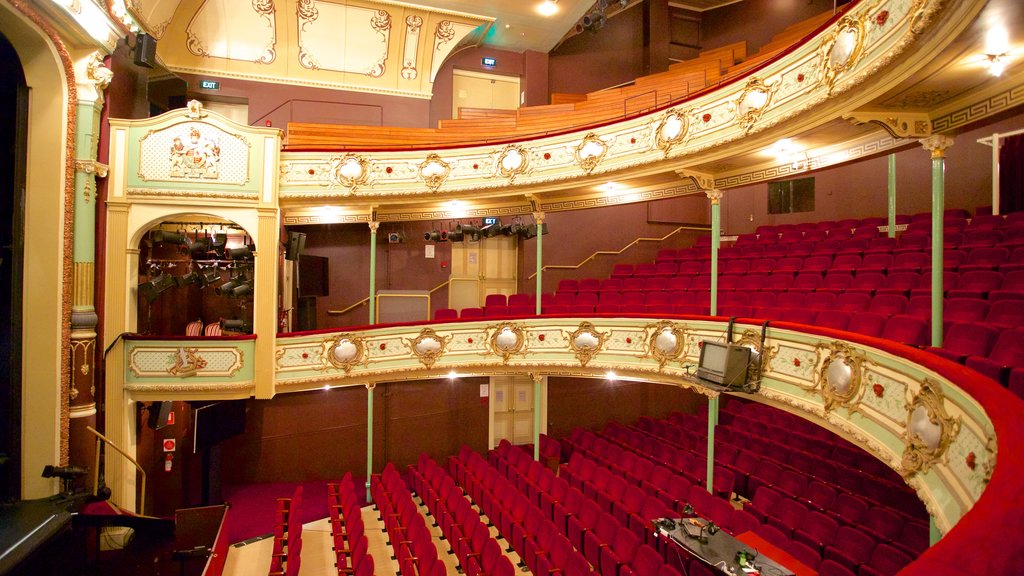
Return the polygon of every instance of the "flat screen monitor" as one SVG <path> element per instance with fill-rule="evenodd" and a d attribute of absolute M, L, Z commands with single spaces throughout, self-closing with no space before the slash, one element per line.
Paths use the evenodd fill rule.
<path fill-rule="evenodd" d="M 749 347 L 720 342 L 708 341 L 703 341 L 697 373 L 699 378 L 724 386 L 743 386 L 746 382 L 747 371 L 750 360 L 751 352 Z"/>
<path fill-rule="evenodd" d="M 194 452 L 198 453 L 230 438 L 245 433 L 246 400 L 231 400 L 229 401 L 221 401 L 200 405 L 195 404 L 194 421 Z"/>

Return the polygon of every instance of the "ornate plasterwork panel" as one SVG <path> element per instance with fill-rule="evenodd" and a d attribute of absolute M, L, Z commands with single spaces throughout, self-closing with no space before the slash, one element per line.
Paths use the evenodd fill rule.
<path fill-rule="evenodd" d="M 260 64 L 269 64 L 275 61 L 277 39 L 275 13 L 276 9 L 273 0 L 233 0 L 225 1 L 205 0 L 186 27 L 187 49 L 195 56 L 252 62 Z"/>
<path fill-rule="evenodd" d="M 461 22 L 451 19 L 445 19 L 438 22 L 432 31 L 432 46 L 431 53 L 430 82 L 434 82 L 437 74 L 447 57 L 455 51 L 460 45 L 460 41 L 470 35 L 476 29 L 478 25 Z"/>
<path fill-rule="evenodd" d="M 127 0 L 125 4 L 128 11 L 149 34 L 158 40 L 162 38 L 168 27 L 175 12 L 180 4 L 180 0 Z"/>
<path fill-rule="evenodd" d="M 135 379 L 157 379 L 166 380 L 176 378 L 203 377 L 218 377 L 231 378 L 244 366 L 243 350 L 232 347 L 194 347 L 186 345 L 179 347 L 153 346 L 132 348 L 127 368 Z"/>
<path fill-rule="evenodd" d="M 201 121 L 190 121 L 147 133 L 139 142 L 139 163 L 137 173 L 140 180 L 147 182 L 157 181 L 168 182 L 200 182 L 243 185 L 249 181 L 249 142 L 244 136 L 227 132 L 217 126 Z"/>
<path fill-rule="evenodd" d="M 306 0 L 299 0 L 297 5 L 299 62 L 303 67 L 315 70 L 322 69 L 366 75 L 376 79 L 385 73 L 391 36 L 393 16 L 389 10 Z"/>

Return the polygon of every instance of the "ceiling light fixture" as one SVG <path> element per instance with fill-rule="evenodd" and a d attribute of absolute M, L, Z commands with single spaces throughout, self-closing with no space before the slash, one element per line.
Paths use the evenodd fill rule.
<path fill-rule="evenodd" d="M 999 54 L 985 54 L 986 60 L 985 64 L 991 76 L 997 77 L 1001 76 L 1005 70 L 1007 65 L 1007 53 L 1001 53 Z"/>
<path fill-rule="evenodd" d="M 540 15 L 547 17 L 553 16 L 555 14 L 559 11 L 557 4 L 557 0 L 543 0 L 545 1 L 537 5 L 536 10 Z"/>

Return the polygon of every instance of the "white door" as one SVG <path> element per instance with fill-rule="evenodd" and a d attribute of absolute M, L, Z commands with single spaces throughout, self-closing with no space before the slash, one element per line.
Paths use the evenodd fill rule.
<path fill-rule="evenodd" d="M 462 70 L 453 70 L 453 99 L 452 118 L 459 118 L 459 107 L 472 108 L 514 110 L 518 109 L 520 101 L 519 77 L 492 74 Z"/>
<path fill-rule="evenodd" d="M 503 438 L 514 444 L 529 444 L 533 442 L 534 428 L 534 381 L 527 375 L 491 377 L 490 386 L 491 425 L 490 444 L 494 448 Z"/>

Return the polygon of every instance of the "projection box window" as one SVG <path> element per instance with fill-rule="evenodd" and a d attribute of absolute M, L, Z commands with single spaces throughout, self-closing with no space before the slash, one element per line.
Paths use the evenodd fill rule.
<path fill-rule="evenodd" d="M 768 214 L 782 214 L 814 211 L 814 177 L 776 182 L 769 182 L 768 187 Z"/>

